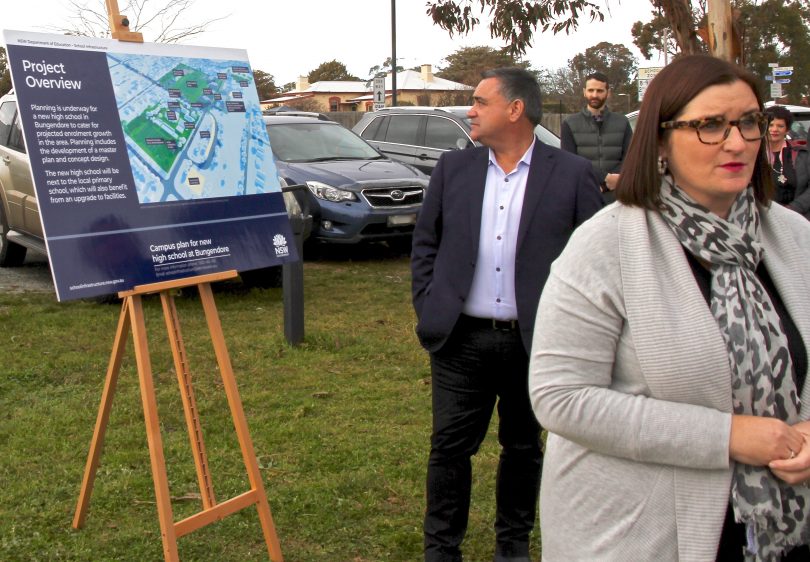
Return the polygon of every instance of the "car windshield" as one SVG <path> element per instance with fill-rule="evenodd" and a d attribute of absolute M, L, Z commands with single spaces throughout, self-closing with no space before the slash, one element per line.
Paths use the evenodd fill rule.
<path fill-rule="evenodd" d="M 337 160 L 355 160 L 378 159 L 385 158 L 364 141 L 348 130 L 337 124 L 321 122 L 305 123 L 268 124 L 267 129 L 273 154 L 279 160 L 287 162 L 307 162 Z"/>

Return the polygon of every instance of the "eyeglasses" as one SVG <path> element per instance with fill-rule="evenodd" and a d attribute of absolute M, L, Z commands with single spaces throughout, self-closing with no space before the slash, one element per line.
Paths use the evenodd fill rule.
<path fill-rule="evenodd" d="M 769 116 L 762 112 L 753 112 L 745 115 L 736 120 L 727 120 L 722 117 L 713 117 L 684 121 L 667 121 L 660 124 L 660 129 L 675 129 L 690 128 L 695 129 L 699 140 L 704 144 L 711 145 L 720 144 L 728 138 L 732 127 L 736 126 L 739 130 L 743 139 L 750 142 L 757 141 L 764 137 L 768 130 Z"/>

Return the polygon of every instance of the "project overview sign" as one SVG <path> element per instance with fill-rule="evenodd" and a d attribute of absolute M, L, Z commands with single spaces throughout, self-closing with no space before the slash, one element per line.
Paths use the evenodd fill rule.
<path fill-rule="evenodd" d="M 4 37 L 57 295 L 59 301 L 118 292 L 138 285 L 228 270 L 248 270 L 298 259 L 246 51 L 128 42 L 5 30 Z"/>

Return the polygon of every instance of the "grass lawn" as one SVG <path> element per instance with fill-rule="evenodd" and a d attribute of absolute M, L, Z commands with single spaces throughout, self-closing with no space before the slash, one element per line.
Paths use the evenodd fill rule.
<path fill-rule="evenodd" d="M 410 277 L 407 258 L 381 257 L 305 263 L 306 341 L 292 349 L 284 342 L 281 289 L 247 291 L 237 282 L 216 288 L 216 301 L 285 560 L 289 562 L 335 562 L 418 561 L 421 557 L 424 478 L 430 428 L 429 360 L 414 336 L 415 317 L 410 305 Z M 53 561 L 162 560 L 162 550 L 132 344 L 128 345 L 85 528 L 76 532 L 71 525 L 120 308 L 86 302 L 57 303 L 53 294 L 0 294 L 0 340 L 4 354 L 0 367 L 0 561 Z M 223 501 L 249 489 L 198 298 L 187 296 L 177 299 L 217 499 Z M 201 504 L 180 399 L 158 297 L 146 298 L 147 326 L 175 521 L 201 510 Z M 250 508 L 178 540 L 181 561 L 235 561 L 268 559 L 255 509 Z M 494 490 L 497 449 L 494 425 L 474 464 L 475 489 L 464 558 L 474 562 L 491 560 L 493 546 Z"/>

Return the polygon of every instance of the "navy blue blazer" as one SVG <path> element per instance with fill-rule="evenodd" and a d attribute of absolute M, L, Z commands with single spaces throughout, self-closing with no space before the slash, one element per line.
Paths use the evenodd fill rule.
<path fill-rule="evenodd" d="M 433 172 L 414 232 L 411 263 L 413 304 L 418 318 L 417 334 L 422 345 L 430 352 L 438 351 L 447 339 L 459 318 L 472 283 L 478 252 L 483 201 L 489 154 L 487 146 L 443 153 Z M 546 145 L 537 140 L 532 155 L 519 226 L 515 270 L 515 288 L 520 332 L 526 351 L 530 350 L 537 306 L 552 263 L 562 251 L 574 229 L 602 207 L 603 201 L 590 162 L 583 158 Z"/>

